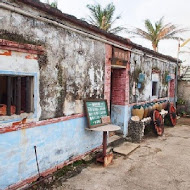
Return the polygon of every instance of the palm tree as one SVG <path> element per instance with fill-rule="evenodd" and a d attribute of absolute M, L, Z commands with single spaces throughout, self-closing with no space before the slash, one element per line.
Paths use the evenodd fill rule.
<path fill-rule="evenodd" d="M 113 3 L 109 3 L 104 9 L 100 4 L 91 5 L 93 4 L 88 4 L 87 7 L 90 10 L 91 16 L 90 15 L 88 19 L 85 20 L 87 21 L 91 24 L 92 24 L 108 32 L 115 33 L 121 32 L 121 31 L 125 29 L 124 27 L 120 26 L 113 28 L 112 28 L 114 23 L 119 19 L 122 17 L 120 15 L 114 18 L 115 6 L 114 7 Z"/>
<path fill-rule="evenodd" d="M 151 41 L 154 51 L 158 51 L 158 45 L 161 40 L 169 39 L 178 40 L 180 39 L 183 40 L 182 38 L 175 36 L 182 33 L 188 31 L 188 30 L 183 28 L 179 28 L 175 25 L 171 23 L 165 24 L 163 23 L 164 17 L 162 17 L 162 18 L 155 23 L 156 24 L 152 24 L 150 20 L 148 19 L 145 20 L 145 29 L 147 30 L 143 30 L 139 28 L 136 28 L 132 31 L 128 31 L 128 32 L 133 34 L 136 36 L 138 36 L 148 40 Z"/>
<path fill-rule="evenodd" d="M 54 0 L 51 4 L 49 0 L 46 0 L 47 5 L 48 4 L 52 7 L 57 8 L 58 4 L 57 0 Z"/>

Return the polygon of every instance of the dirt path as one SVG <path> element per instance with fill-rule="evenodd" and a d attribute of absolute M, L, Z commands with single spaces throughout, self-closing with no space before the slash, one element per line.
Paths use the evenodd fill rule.
<path fill-rule="evenodd" d="M 83 170 L 80 174 L 61 183 L 59 187 L 54 187 L 54 190 L 128 190 L 154 190 L 190 190 L 190 125 L 184 125 L 180 120 L 180 124 L 179 124 L 173 128 L 166 128 L 164 136 L 158 138 L 154 137 L 146 139 L 141 144 L 140 148 L 127 157 L 120 156 L 114 159 L 114 163 L 106 168 L 104 168 L 99 165 L 92 164 L 88 167 Z M 185 122 L 190 124 L 190 119 Z"/>

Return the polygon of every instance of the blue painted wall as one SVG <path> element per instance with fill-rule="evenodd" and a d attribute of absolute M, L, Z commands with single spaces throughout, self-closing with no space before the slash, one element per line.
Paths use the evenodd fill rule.
<path fill-rule="evenodd" d="M 127 105 L 123 106 L 119 105 L 113 105 L 112 103 L 111 108 L 111 117 L 112 123 L 121 127 L 121 130 L 125 138 L 126 135 L 127 137 L 128 131 L 128 122 L 129 118 L 128 111 L 128 107 Z"/>
<path fill-rule="evenodd" d="M 35 161 L 34 146 L 37 146 L 38 157 L 40 169 L 40 172 L 44 171 L 57 165 L 65 161 L 74 156 L 80 155 L 97 147 L 102 144 L 102 132 L 94 132 L 86 130 L 87 125 L 85 116 L 84 118 L 79 118 L 61 122 L 17 131 L 8 133 L 0 134 L 0 150 L 1 154 L 0 159 L 0 189 L 3 189 L 7 187 L 12 184 L 18 183 L 18 182 L 33 176 L 37 174 L 36 162 Z"/>

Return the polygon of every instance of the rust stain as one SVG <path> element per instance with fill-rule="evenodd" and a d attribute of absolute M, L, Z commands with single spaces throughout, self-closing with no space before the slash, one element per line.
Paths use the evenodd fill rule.
<path fill-rule="evenodd" d="M 25 124 L 27 120 L 25 117 L 22 121 L 22 124 Z"/>
<path fill-rule="evenodd" d="M 33 59 L 37 60 L 38 59 L 36 55 L 29 54 L 24 57 L 27 59 Z"/>
<path fill-rule="evenodd" d="M 9 56 L 13 55 L 12 54 L 11 50 L 1 50 L 0 53 L 0 55 Z"/>
<path fill-rule="evenodd" d="M 22 124 L 22 121 L 18 121 L 20 122 L 16 122 L 12 123 L 13 128 L 14 126 Z"/>

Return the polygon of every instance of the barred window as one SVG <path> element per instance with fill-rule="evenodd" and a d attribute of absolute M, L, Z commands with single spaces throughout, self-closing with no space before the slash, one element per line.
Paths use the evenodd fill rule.
<path fill-rule="evenodd" d="M 22 113 L 29 113 L 34 111 L 33 103 L 34 101 L 34 92 L 33 77 L 31 76 L 25 76 L 5 75 L 0 75 L 0 116 L 8 116 L 15 115 L 13 114 L 19 115 Z"/>

